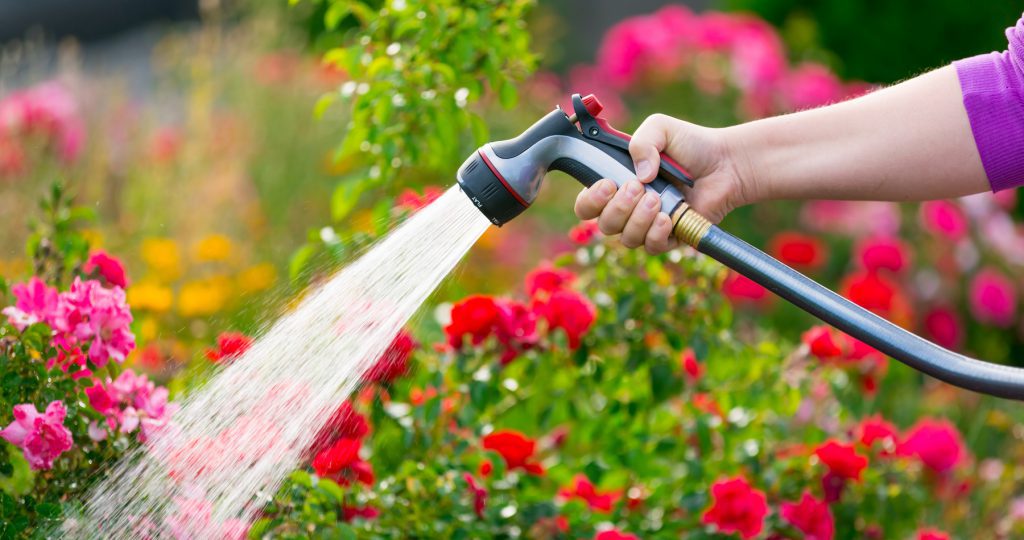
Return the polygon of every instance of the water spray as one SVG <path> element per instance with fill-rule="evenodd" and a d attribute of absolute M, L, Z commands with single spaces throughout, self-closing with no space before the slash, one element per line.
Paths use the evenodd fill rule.
<path fill-rule="evenodd" d="M 662 153 L 657 177 L 645 187 L 660 196 L 662 211 L 671 217 L 674 237 L 757 283 L 812 315 L 911 367 L 954 386 L 1003 398 L 1024 400 L 1024 369 L 977 360 L 945 349 L 898 326 L 857 305 L 715 225 L 691 208 L 685 201 L 683 186 L 692 187 L 694 182 L 676 162 Z M 500 226 L 517 216 L 534 201 L 547 171 L 562 171 L 588 187 L 602 178 L 608 178 L 620 186 L 637 177 L 628 148 L 630 136 L 612 127 L 600 114 L 602 107 L 596 97 L 576 94 L 572 96 L 573 115 L 558 108 L 546 115 L 516 138 L 486 144 L 468 158 L 460 168 L 457 177 L 460 188 L 493 224 Z"/>

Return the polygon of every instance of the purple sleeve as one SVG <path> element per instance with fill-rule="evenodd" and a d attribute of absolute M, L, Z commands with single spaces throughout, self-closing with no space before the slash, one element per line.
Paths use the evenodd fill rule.
<path fill-rule="evenodd" d="M 963 96 L 963 100 L 977 147 L 992 190 L 997 191 L 1016 187 L 1024 184 L 1024 16 L 1015 26 L 1006 30 L 1009 45 L 1007 51 L 976 56 L 955 62 Z"/>

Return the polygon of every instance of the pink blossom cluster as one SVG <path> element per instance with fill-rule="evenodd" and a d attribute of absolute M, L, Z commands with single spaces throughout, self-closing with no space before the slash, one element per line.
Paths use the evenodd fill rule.
<path fill-rule="evenodd" d="M 168 403 L 168 388 L 157 386 L 143 374 L 136 374 L 130 369 L 121 373 L 116 380 L 107 379 L 106 383 L 98 382 L 85 390 L 91 407 L 106 417 L 106 427 L 96 421 L 91 422 L 88 433 L 91 439 L 98 441 L 106 439 L 110 431 L 126 434 L 139 430 L 138 440 L 145 442 L 166 425 L 178 407 L 176 403 Z"/>
<path fill-rule="evenodd" d="M 37 277 L 33 277 L 27 283 L 13 285 L 11 290 L 17 300 L 15 304 L 2 310 L 11 324 L 21 330 L 32 324 L 42 322 L 50 326 L 53 331 L 52 343 L 58 350 L 57 356 L 49 359 L 48 368 L 58 364 L 66 371 L 73 365 L 85 368 L 87 359 L 100 368 L 111 360 L 122 363 L 135 346 L 135 339 L 130 329 L 132 317 L 123 289 L 117 286 L 106 288 L 99 281 L 76 278 L 68 291 L 60 292 L 55 288 L 47 285 Z M 87 369 L 75 373 L 76 378 L 90 375 Z"/>
<path fill-rule="evenodd" d="M 613 116 L 622 109 L 616 95 L 635 88 L 688 79 L 705 93 L 718 94 L 728 87 L 738 88 L 742 96 L 742 113 L 747 116 L 758 117 L 781 112 L 810 108 L 845 99 L 868 91 L 871 87 L 863 83 L 844 84 L 825 66 L 808 62 L 791 68 L 787 61 L 785 48 L 776 30 L 762 19 L 750 15 L 709 11 L 697 14 L 682 5 L 669 5 L 651 14 L 626 19 L 612 27 L 605 35 L 594 66 L 579 66 L 569 75 L 573 92 L 598 94 L 606 105 L 607 115 Z"/>
<path fill-rule="evenodd" d="M 40 140 L 64 162 L 73 162 L 80 154 L 85 136 L 85 127 L 80 115 L 78 103 L 66 86 L 56 81 L 49 81 L 26 89 L 12 93 L 0 100 L 0 176 L 10 176 L 24 173 L 27 169 L 25 144 L 31 137 Z"/>
<path fill-rule="evenodd" d="M 62 401 L 52 401 L 41 414 L 33 404 L 20 404 L 13 408 L 14 421 L 0 432 L 0 437 L 21 449 L 32 470 L 46 470 L 52 468 L 54 460 L 62 453 L 71 449 L 73 445 L 73 439 L 70 430 L 63 425 L 66 415 L 66 409 Z"/>

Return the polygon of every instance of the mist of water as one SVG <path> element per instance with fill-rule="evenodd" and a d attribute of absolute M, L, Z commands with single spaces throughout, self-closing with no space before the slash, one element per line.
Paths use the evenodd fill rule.
<path fill-rule="evenodd" d="M 245 527 L 293 469 L 298 468 L 323 423 L 356 388 L 364 372 L 378 359 L 405 324 L 486 229 L 490 223 L 455 186 L 436 201 L 414 215 L 319 288 L 311 291 L 293 311 L 274 322 L 246 353 L 211 378 L 208 383 L 180 399 L 172 425 L 143 446 L 127 454 L 85 498 L 85 512 L 65 523 L 63 533 L 75 538 L 224 538 Z"/>

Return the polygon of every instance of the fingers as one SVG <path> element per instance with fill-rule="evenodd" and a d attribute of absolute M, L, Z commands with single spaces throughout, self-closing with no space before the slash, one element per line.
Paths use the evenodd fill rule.
<path fill-rule="evenodd" d="M 654 193 L 648 192 L 643 195 L 629 217 L 622 232 L 621 241 L 623 245 L 629 248 L 634 248 L 644 245 L 647 234 L 657 215 L 660 211 L 660 198 Z"/>
<path fill-rule="evenodd" d="M 606 235 L 614 235 L 622 232 L 627 221 L 644 192 L 643 186 L 635 180 L 628 182 L 618 191 L 600 214 L 598 225 L 602 233 Z"/>
<path fill-rule="evenodd" d="M 612 199 L 618 189 L 612 180 L 604 179 L 595 183 L 587 189 L 582 190 L 577 198 L 574 209 L 578 218 L 585 220 L 597 218 Z"/>
<path fill-rule="evenodd" d="M 671 232 L 672 226 L 671 219 L 667 214 L 658 212 L 652 224 L 647 233 L 644 245 L 647 252 L 652 255 L 663 253 L 675 248 L 678 244 L 677 240 L 671 236 Z"/>
<path fill-rule="evenodd" d="M 633 159 L 638 180 L 642 182 L 649 182 L 656 176 L 660 163 L 660 153 L 669 146 L 673 131 L 678 128 L 676 119 L 660 114 L 655 114 L 648 117 L 644 121 L 634 133 L 629 144 L 629 150 Z"/>

